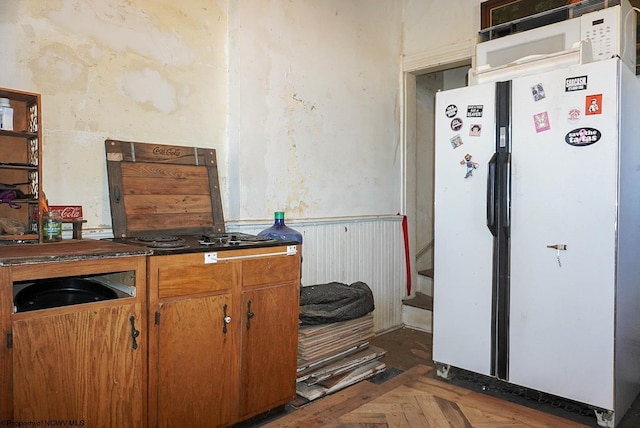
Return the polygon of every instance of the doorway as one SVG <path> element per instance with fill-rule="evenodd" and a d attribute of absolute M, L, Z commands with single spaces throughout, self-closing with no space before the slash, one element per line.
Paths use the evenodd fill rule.
<path fill-rule="evenodd" d="M 411 245 L 413 281 L 412 294 L 419 292 L 432 297 L 433 287 L 431 278 L 418 274 L 433 268 L 433 255 L 434 233 L 433 227 L 434 201 L 433 195 L 434 181 L 435 116 L 435 96 L 438 91 L 467 86 L 467 75 L 471 65 L 453 65 L 449 68 L 434 70 L 427 69 L 417 72 L 405 73 L 405 130 L 407 159 L 406 170 L 406 203 L 408 216 L 413 224 L 410 240 Z"/>

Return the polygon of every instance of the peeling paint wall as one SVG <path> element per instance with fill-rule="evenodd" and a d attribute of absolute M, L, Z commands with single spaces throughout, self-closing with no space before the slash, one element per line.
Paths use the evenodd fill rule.
<path fill-rule="evenodd" d="M 3 65 L 0 71 L 0 86 L 39 93 L 42 97 L 43 147 L 43 188 L 51 204 L 82 204 L 88 228 L 110 227 L 111 222 L 109 209 L 104 142 L 106 138 L 217 148 L 221 164 L 221 175 L 226 175 L 226 155 L 225 132 L 227 116 L 227 1 L 191 0 L 178 2 L 165 0 L 3 0 L 0 4 L 0 53 Z"/>
<path fill-rule="evenodd" d="M 270 220 L 275 210 L 285 210 L 289 219 L 386 214 L 401 212 L 401 145 L 399 131 L 399 83 L 402 37 L 402 3 L 395 0 L 181 0 L 4 0 L 0 2 L 0 54 L 4 63 L 0 71 L 0 86 L 42 93 L 44 135 L 43 164 L 43 188 L 51 204 L 82 204 L 88 228 L 111 227 L 103 141 L 107 138 L 216 148 L 218 154 L 223 204 L 227 221 Z"/>
<path fill-rule="evenodd" d="M 232 2 L 230 17 L 230 115 L 235 119 L 230 128 L 230 159 L 238 164 L 237 175 L 230 177 L 231 218 L 252 219 L 272 218 L 273 211 L 285 210 L 287 218 L 302 218 L 394 214 L 401 210 L 401 148 L 399 130 L 399 89 L 402 3 L 395 0 L 327 0 L 319 1 L 249 0 Z"/>

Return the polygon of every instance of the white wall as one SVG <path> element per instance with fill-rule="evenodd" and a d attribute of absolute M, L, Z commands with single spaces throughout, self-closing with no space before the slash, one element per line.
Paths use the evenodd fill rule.
<path fill-rule="evenodd" d="M 451 62 L 463 61 L 471 56 L 476 37 L 480 27 L 480 5 L 483 0 L 456 0 L 438 1 L 416 0 L 404 0 L 403 29 L 404 46 L 403 51 L 403 70 L 408 71 L 419 71 L 427 66 L 432 71 L 437 71 L 438 67 L 448 68 Z"/>
<path fill-rule="evenodd" d="M 232 219 L 271 219 L 273 211 L 284 210 L 288 218 L 313 218 L 397 213 L 400 209 L 401 157 L 398 108 L 401 41 L 401 3 L 394 0 L 354 0 L 292 1 L 272 0 L 231 2 L 230 25 L 230 130 L 231 164 L 239 166 L 229 178 L 230 208 L 227 216 Z"/>
<path fill-rule="evenodd" d="M 88 228 L 111 227 L 103 143 L 106 138 L 215 148 L 218 152 L 223 206 L 227 220 L 271 219 L 274 210 L 286 210 L 288 219 L 385 214 L 400 212 L 401 153 L 398 107 L 402 4 L 394 0 L 291 0 L 129 0 L 8 0 L 0 2 L 0 86 L 42 93 L 44 190 L 51 204 L 82 204 Z"/>
<path fill-rule="evenodd" d="M 405 5 L 404 24 L 404 54 L 410 56 L 439 49 L 444 46 L 454 45 L 464 43 L 469 39 L 475 37 L 480 28 L 480 5 L 483 0 L 449 0 L 445 1 L 404 0 Z"/>
<path fill-rule="evenodd" d="M 30 0 L 5 0 L 0 2 L 0 86 L 42 94 L 43 152 L 43 188 L 51 204 L 81 204 L 89 228 L 110 227 L 104 144 L 106 138 L 213 147 L 222 159 L 226 158 L 227 84 L 227 0 L 191 0 L 178 2 L 167 0 L 70 0 L 52 1 Z M 221 172 L 226 175 L 227 165 L 222 161 Z"/>

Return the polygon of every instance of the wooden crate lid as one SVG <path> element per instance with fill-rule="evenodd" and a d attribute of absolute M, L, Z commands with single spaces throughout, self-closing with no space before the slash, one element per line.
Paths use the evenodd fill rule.
<path fill-rule="evenodd" d="M 105 141 L 111 213 L 114 237 L 126 237 L 159 234 L 181 235 L 225 232 L 224 220 L 220 194 L 216 155 L 215 149 L 166 145 L 149 143 L 117 141 L 109 139 Z"/>

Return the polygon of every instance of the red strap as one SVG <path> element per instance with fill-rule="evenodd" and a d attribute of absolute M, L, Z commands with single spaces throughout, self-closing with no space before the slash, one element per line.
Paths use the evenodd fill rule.
<path fill-rule="evenodd" d="M 408 231 L 407 216 L 403 216 L 402 225 L 403 232 L 404 238 L 405 262 L 406 266 L 406 277 L 407 297 L 411 294 L 412 283 L 411 282 L 412 275 L 411 274 L 410 259 L 409 242 Z"/>

